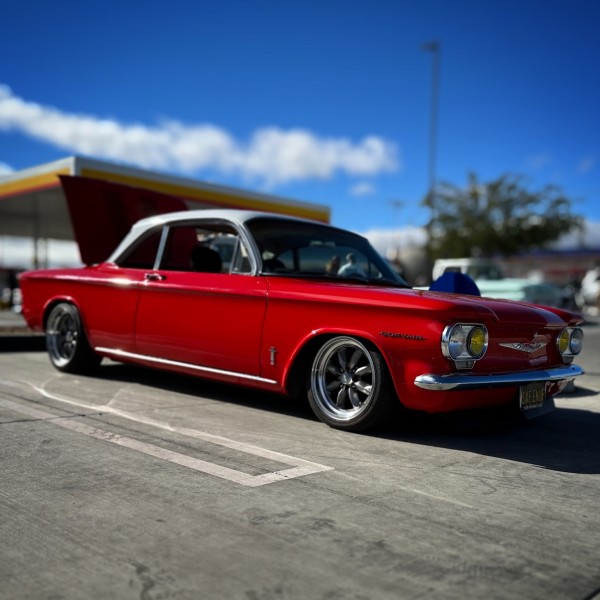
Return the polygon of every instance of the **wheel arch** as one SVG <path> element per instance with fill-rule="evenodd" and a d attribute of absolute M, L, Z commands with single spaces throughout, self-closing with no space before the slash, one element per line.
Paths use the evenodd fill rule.
<path fill-rule="evenodd" d="M 81 326 L 88 341 L 90 340 L 90 332 L 88 328 L 85 315 L 84 315 L 80 305 L 72 296 L 67 295 L 65 296 L 55 297 L 48 301 L 45 306 L 42 315 L 42 331 L 46 333 L 47 327 L 47 320 L 53 308 L 62 303 L 70 304 L 76 308 Z"/>
<path fill-rule="evenodd" d="M 71 373 L 87 374 L 95 370 L 102 360 L 102 356 L 96 353 L 90 345 L 78 305 L 64 297 L 57 297 L 48 302 L 44 309 L 43 324 L 46 335 L 46 347 L 52 364 L 60 371 Z"/>
<path fill-rule="evenodd" d="M 59 297 L 55 297 L 48 301 L 45 305 L 43 309 L 42 316 L 42 325 L 43 331 L 46 331 L 47 321 L 50 314 L 53 308 L 59 304 L 64 303 L 70 304 L 74 306 L 78 311 L 82 325 L 87 333 L 87 328 L 85 327 L 85 323 L 82 316 L 81 310 L 77 302 L 70 296 L 63 296 Z"/>
<path fill-rule="evenodd" d="M 397 387 L 394 380 L 385 348 L 378 344 L 375 337 L 367 332 L 345 329 L 323 329 L 313 331 L 299 343 L 292 355 L 283 378 L 283 388 L 286 394 L 293 397 L 298 397 L 306 391 L 306 380 L 308 369 L 321 346 L 328 340 L 340 336 L 351 337 L 379 352 L 398 396 Z"/>

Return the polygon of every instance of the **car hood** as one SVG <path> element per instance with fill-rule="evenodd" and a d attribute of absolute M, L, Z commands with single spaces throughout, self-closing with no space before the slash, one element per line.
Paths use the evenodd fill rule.
<path fill-rule="evenodd" d="M 470 320 L 477 319 L 487 321 L 491 320 L 508 324 L 525 324 L 542 327 L 547 326 L 562 326 L 566 323 L 575 323 L 581 320 L 580 315 L 567 311 L 508 300 L 441 292 L 436 292 L 406 288 L 385 287 L 345 282 L 317 282 L 279 277 L 269 277 L 269 296 L 299 300 L 311 300 L 385 308 L 395 308 L 407 311 L 431 311 L 433 318 L 447 321 Z"/>

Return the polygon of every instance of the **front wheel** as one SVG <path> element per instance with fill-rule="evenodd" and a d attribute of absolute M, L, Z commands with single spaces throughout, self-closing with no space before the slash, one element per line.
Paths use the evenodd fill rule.
<path fill-rule="evenodd" d="M 50 360 L 57 370 L 72 373 L 84 373 L 92 371 L 100 364 L 101 357 L 94 352 L 90 346 L 83 328 L 79 311 L 75 306 L 69 303 L 60 303 L 53 307 L 48 316 L 46 324 L 46 345 Z"/>
<path fill-rule="evenodd" d="M 308 396 L 311 407 L 318 418 L 330 426 L 351 431 L 359 431 L 380 424 L 389 416 L 394 405 L 397 401 L 384 360 L 377 350 L 368 348 L 364 343 L 353 337 L 341 336 L 327 340 L 314 357 L 310 374 L 310 384 Z"/>

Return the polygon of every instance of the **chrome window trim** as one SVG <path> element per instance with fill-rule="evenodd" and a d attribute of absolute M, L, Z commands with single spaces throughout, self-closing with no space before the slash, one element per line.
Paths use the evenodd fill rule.
<path fill-rule="evenodd" d="M 167 240 L 168 238 L 169 228 L 166 224 L 162 228 L 159 244 L 155 258 L 155 262 L 153 266 L 153 270 L 159 270 L 162 262 Z"/>

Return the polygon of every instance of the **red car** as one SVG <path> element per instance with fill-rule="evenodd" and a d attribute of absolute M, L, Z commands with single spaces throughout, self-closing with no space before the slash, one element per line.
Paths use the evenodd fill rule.
<path fill-rule="evenodd" d="M 269 214 L 228 210 L 171 212 L 138 221 L 109 258 L 100 264 L 76 269 L 30 271 L 21 277 L 24 316 L 32 328 L 45 331 L 50 361 L 61 371 L 76 373 L 93 371 L 104 357 L 287 394 L 306 393 L 317 418 L 336 428 L 358 431 L 382 422 L 396 405 L 431 413 L 511 405 L 531 414 L 554 406 L 552 397 L 583 371 L 571 362 L 582 346 L 581 316 L 558 309 L 468 295 L 410 289 L 363 237 L 325 224 Z"/>

